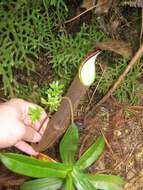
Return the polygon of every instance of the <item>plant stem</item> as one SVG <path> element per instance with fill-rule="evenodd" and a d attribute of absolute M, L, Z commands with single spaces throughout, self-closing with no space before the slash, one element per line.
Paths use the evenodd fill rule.
<path fill-rule="evenodd" d="M 64 99 L 68 101 L 70 107 L 71 115 L 71 123 L 73 124 L 74 123 L 74 119 L 73 106 L 70 98 L 65 96 L 61 98 Z"/>

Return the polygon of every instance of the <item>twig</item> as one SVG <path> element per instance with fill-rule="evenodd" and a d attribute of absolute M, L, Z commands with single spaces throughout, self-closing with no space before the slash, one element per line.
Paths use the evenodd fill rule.
<path fill-rule="evenodd" d="M 141 26 L 140 39 L 140 45 L 141 45 L 143 33 L 143 8 L 141 8 Z"/>
<path fill-rule="evenodd" d="M 90 134 L 87 134 L 83 140 L 79 150 L 78 156 L 78 160 L 80 158 L 83 152 L 84 147 L 87 140 L 90 136 Z"/>
<path fill-rule="evenodd" d="M 115 157 L 114 153 L 110 144 L 109 143 L 102 130 L 100 129 L 102 135 L 106 144 L 106 145 L 108 148 L 113 157 Z"/>
<path fill-rule="evenodd" d="M 101 82 L 106 71 L 106 69 L 104 69 L 100 78 L 93 92 L 89 102 L 87 106 L 87 109 L 89 107 L 91 103 L 96 92 L 99 86 L 100 82 Z"/>
<path fill-rule="evenodd" d="M 90 112 L 91 113 L 95 111 L 97 107 L 104 103 L 113 93 L 117 88 L 121 82 L 123 80 L 124 80 L 125 77 L 130 70 L 136 62 L 140 59 L 143 54 L 143 44 L 142 44 L 131 60 L 127 66 L 124 71 L 119 77 L 113 85 L 109 90 L 105 96 L 98 102 Z"/>
<path fill-rule="evenodd" d="M 75 20 L 83 15 L 88 12 L 96 8 L 105 4 L 107 3 L 100 3 L 102 4 L 95 5 L 84 11 L 78 15 L 64 22 L 64 24 L 67 24 Z"/>
<path fill-rule="evenodd" d="M 131 110 L 129 109 L 138 110 L 142 110 L 143 108 L 143 106 L 137 106 L 139 105 L 135 106 L 128 106 L 127 109 L 128 109 Z"/>
<path fill-rule="evenodd" d="M 136 143 L 130 152 L 121 162 L 116 165 L 114 169 L 115 169 L 119 168 L 122 164 L 126 164 L 131 158 L 131 157 L 139 144 L 140 143 Z"/>

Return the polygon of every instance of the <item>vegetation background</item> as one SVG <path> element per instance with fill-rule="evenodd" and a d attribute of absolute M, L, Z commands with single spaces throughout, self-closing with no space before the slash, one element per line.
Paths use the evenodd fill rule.
<path fill-rule="evenodd" d="M 143 132 L 142 109 L 143 103 L 142 58 L 134 65 L 108 101 L 104 105 L 100 106 L 92 118 L 86 118 L 90 110 L 108 91 L 112 85 L 118 78 L 122 74 L 132 57 L 140 46 L 142 41 L 143 26 L 142 22 L 143 16 L 142 6 L 142 1 L 138 0 L 134 1 L 116 0 L 111 1 L 101 0 L 94 1 L 90 0 L 41 0 L 0 0 L 0 77 L 1 81 L 0 86 L 0 96 L 2 100 L 6 100 L 12 97 L 18 97 L 35 102 L 41 105 L 48 111 L 54 113 L 58 108 L 61 99 L 66 92 L 77 71 L 82 60 L 89 52 L 94 51 L 97 43 L 108 41 L 110 42 L 106 50 L 103 50 L 96 64 L 96 78 L 94 83 L 89 90 L 86 97 L 82 101 L 75 113 L 75 121 L 79 128 L 79 147 L 78 157 L 82 154 L 98 135 L 102 133 L 106 138 L 108 146 L 103 155 L 96 165 L 91 166 L 88 171 L 92 172 L 99 171 L 121 175 L 125 177 L 127 181 L 127 189 L 138 190 L 143 188 L 142 183 L 143 178 L 140 172 L 142 170 L 143 156 L 142 149 L 143 145 L 142 130 Z M 4 177 L 0 184 L 5 182 L 7 187 L 12 186 L 15 190 L 22 182 L 23 178 L 7 172 L 3 166 L 1 170 Z M 56 146 L 47 152 L 56 159 L 60 156 Z M 124 48 L 124 45 L 120 45 L 120 41 L 130 45 L 131 49 L 131 55 L 129 49 Z M 130 56 L 126 56 L 118 52 L 124 52 Z M 113 41 L 116 41 L 117 47 L 113 46 Z M 0 189 L 6 188 L 2 185 Z M 7 182 L 10 177 L 10 184 Z M 114 51 L 107 51 L 112 49 Z M 73 20 L 69 19 L 76 18 Z"/>

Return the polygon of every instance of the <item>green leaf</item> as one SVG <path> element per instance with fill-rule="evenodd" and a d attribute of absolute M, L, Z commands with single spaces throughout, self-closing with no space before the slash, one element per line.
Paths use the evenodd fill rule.
<path fill-rule="evenodd" d="M 93 186 L 92 185 L 88 179 L 84 178 L 82 173 L 76 169 L 74 169 L 72 173 L 73 180 L 75 185 L 77 189 L 78 190 L 95 190 L 97 189 Z"/>
<path fill-rule="evenodd" d="M 63 182 L 63 180 L 59 178 L 53 178 L 49 177 L 49 178 L 38 179 L 26 182 L 20 187 L 20 190 L 57 190 L 62 186 Z"/>
<path fill-rule="evenodd" d="M 73 180 L 71 175 L 68 175 L 66 181 L 64 188 L 64 190 L 74 190 Z"/>
<path fill-rule="evenodd" d="M 83 174 L 83 178 L 89 181 L 95 188 L 103 190 L 121 190 L 123 187 L 124 182 L 123 178 L 122 178 L 119 176 L 110 175 L 100 174 L 93 175 L 87 174 Z"/>
<path fill-rule="evenodd" d="M 0 158 L 3 164 L 9 169 L 19 174 L 25 175 L 27 176 L 39 178 L 48 177 L 56 177 L 65 178 L 67 174 L 67 173 L 72 169 L 65 164 L 61 163 L 55 163 L 44 161 L 38 160 L 34 158 L 18 154 L 10 153 L 2 153 L 0 156 Z"/>
<path fill-rule="evenodd" d="M 77 150 L 78 140 L 78 130 L 75 124 L 71 124 L 60 143 L 60 154 L 63 162 L 67 164 L 71 164 L 71 166 L 74 162 L 75 164 L 75 155 Z"/>
<path fill-rule="evenodd" d="M 32 122 L 35 123 L 35 122 L 40 120 L 42 112 L 43 112 L 43 109 L 42 108 L 37 106 L 38 107 L 32 108 L 34 107 L 29 107 L 28 114 L 29 115 Z"/>
<path fill-rule="evenodd" d="M 76 167 L 77 165 L 80 169 L 84 169 L 88 167 L 99 158 L 99 157 L 103 151 L 105 143 L 103 137 L 98 137 L 97 141 L 89 147 L 89 148 L 81 157 L 76 163 Z"/>

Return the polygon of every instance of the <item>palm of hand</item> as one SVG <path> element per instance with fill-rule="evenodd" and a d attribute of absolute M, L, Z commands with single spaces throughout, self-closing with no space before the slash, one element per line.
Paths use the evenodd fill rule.
<path fill-rule="evenodd" d="M 9 101 L 0 105 L 0 127 L 1 125 L 0 132 L 0 148 L 4 148 L 12 146 L 14 146 L 26 153 L 29 154 L 33 155 L 37 155 L 38 153 L 26 142 L 39 142 L 48 122 L 48 118 L 44 123 L 44 127 L 43 125 L 39 132 L 39 129 L 43 121 L 47 116 L 45 112 L 43 111 L 42 111 L 40 120 L 33 123 L 31 120 L 28 114 L 29 108 L 41 108 L 35 104 L 30 103 L 21 99 L 13 99 Z"/>

